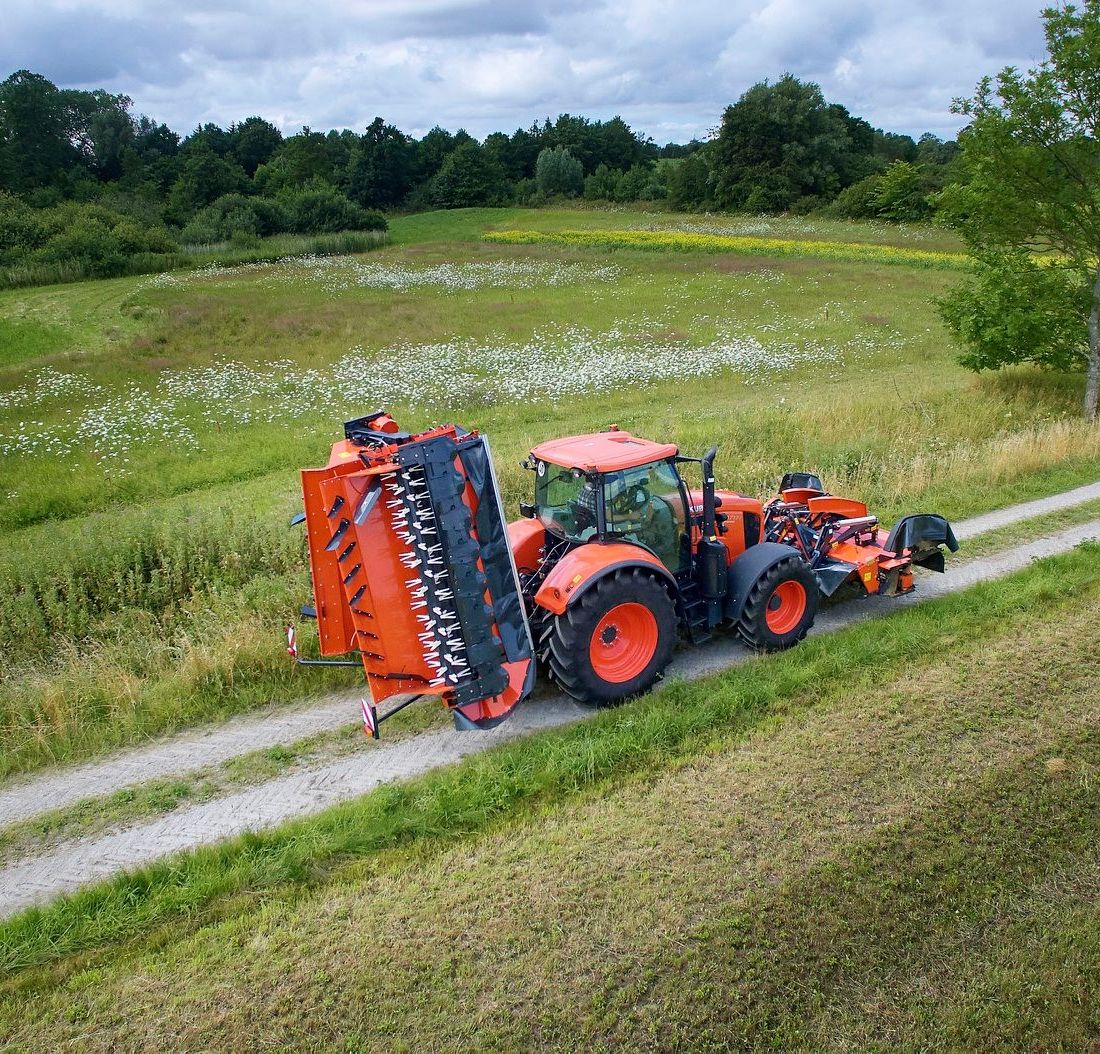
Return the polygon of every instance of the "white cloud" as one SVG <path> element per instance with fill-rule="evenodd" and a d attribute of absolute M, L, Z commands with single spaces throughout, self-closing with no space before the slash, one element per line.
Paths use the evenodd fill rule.
<path fill-rule="evenodd" d="M 978 79 L 1007 65 L 1029 65 L 1041 58 L 1042 38 L 1034 0 L 976 0 L 968 5 L 938 0 L 705 0 L 526 0 L 315 0 L 306 6 L 294 0 L 191 0 L 185 5 L 166 0 L 4 0 L 5 31 L 0 38 L 0 76 L 25 66 L 66 86 L 103 87 L 133 96 L 136 107 L 184 132 L 209 119 L 225 125 L 256 112 L 292 131 L 302 126 L 363 128 L 377 114 L 416 134 L 437 123 L 481 136 L 565 111 L 607 118 L 617 113 L 659 141 L 702 135 L 719 122 L 722 110 L 755 81 L 789 73 L 819 82 L 827 96 L 881 127 L 918 134 L 925 130 L 951 135 L 959 123 L 949 110 L 952 97 L 970 92 Z"/>

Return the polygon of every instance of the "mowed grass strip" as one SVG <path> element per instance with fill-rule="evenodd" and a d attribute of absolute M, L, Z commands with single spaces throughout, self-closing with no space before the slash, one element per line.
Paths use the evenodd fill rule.
<path fill-rule="evenodd" d="M 487 231 L 482 237 L 489 242 L 512 244 L 545 244 L 587 248 L 627 249 L 672 252 L 733 253 L 752 256 L 785 257 L 807 257 L 861 263 L 882 263 L 931 268 L 965 269 L 970 266 L 969 257 L 962 253 L 907 248 L 880 244 L 700 233 L 683 231 L 565 230 L 546 232 L 526 230 Z"/>
<path fill-rule="evenodd" d="M 54 961 L 71 954 L 150 933 L 164 925 L 187 928 L 283 888 L 293 897 L 338 872 L 352 858 L 366 856 L 378 867 L 389 849 L 422 853 L 599 788 L 632 774 L 655 772 L 699 753 L 713 736 L 730 742 L 785 714 L 799 713 L 854 691 L 872 693 L 906 665 L 938 660 L 959 646 L 999 632 L 1004 622 L 1073 601 L 1084 610 L 1100 592 L 1100 548 L 1087 546 L 1061 557 L 1042 561 L 1016 576 L 900 612 L 697 682 L 670 684 L 644 699 L 571 728 L 536 735 L 407 782 L 385 786 L 357 801 L 267 833 L 254 834 L 152 865 L 0 923 L 0 969 L 13 970 Z"/>
<path fill-rule="evenodd" d="M 546 1049 L 1086 1049 L 1095 1032 L 1098 868 L 1095 782 L 1100 773 L 1100 630 L 1090 612 L 1099 590 L 1100 553 L 1095 548 L 1041 564 L 1017 576 L 696 685 L 679 686 L 576 731 L 541 738 L 457 768 L 467 796 L 509 795 L 503 758 L 526 751 L 536 764 L 552 741 L 569 748 L 573 771 L 545 790 L 536 810 L 446 845 L 443 840 L 353 865 L 310 890 L 239 902 L 210 927 L 184 920 L 155 934 L 150 942 L 16 976 L 6 985 L 0 1027 L 15 1047 L 111 1049 L 123 1028 L 133 1048 Z M 646 748 L 647 765 L 598 742 L 647 723 L 648 714 L 662 717 L 671 734 Z M 749 708 L 742 691 L 763 683 L 769 702 Z M 428 780 L 410 787 L 421 802 L 432 793 Z"/>

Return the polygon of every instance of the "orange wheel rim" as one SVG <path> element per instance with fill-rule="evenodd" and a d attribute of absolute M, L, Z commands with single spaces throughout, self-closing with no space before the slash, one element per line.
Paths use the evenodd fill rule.
<path fill-rule="evenodd" d="M 602 617 L 596 626 L 591 639 L 589 652 L 592 669 L 602 680 L 613 683 L 622 683 L 633 679 L 644 671 L 655 654 L 659 636 L 657 621 L 652 612 L 640 603 L 630 602 L 615 606 Z"/>
<path fill-rule="evenodd" d="M 799 623 L 806 609 L 807 601 L 806 591 L 803 585 L 796 581 L 790 580 L 781 583 L 776 587 L 768 601 L 766 612 L 766 620 L 769 631 L 777 635 L 783 635 L 793 630 Z"/>

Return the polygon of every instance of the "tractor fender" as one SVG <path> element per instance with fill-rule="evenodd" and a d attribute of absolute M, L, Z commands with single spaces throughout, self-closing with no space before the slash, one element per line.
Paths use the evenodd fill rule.
<path fill-rule="evenodd" d="M 588 543 L 573 549 L 560 559 L 544 580 L 534 598 L 536 604 L 556 615 L 561 615 L 582 595 L 603 578 L 623 568 L 640 568 L 656 576 L 670 587 L 673 597 L 677 595 L 677 585 L 674 577 L 655 555 L 643 547 L 622 541 L 602 543 Z"/>
<path fill-rule="evenodd" d="M 546 530 L 538 519 L 527 518 L 507 524 L 508 540 L 517 570 L 522 573 L 532 573 L 537 570 L 546 542 Z"/>
<path fill-rule="evenodd" d="M 762 542 L 747 549 L 733 561 L 728 570 L 728 586 L 725 603 L 725 619 L 735 622 L 740 619 L 750 591 L 757 580 L 777 563 L 792 556 L 803 559 L 798 550 L 791 546 L 772 542 Z"/>

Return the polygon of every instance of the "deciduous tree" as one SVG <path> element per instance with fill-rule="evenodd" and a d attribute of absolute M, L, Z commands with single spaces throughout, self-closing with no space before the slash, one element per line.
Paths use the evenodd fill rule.
<path fill-rule="evenodd" d="M 567 148 L 559 146 L 552 149 L 546 148 L 539 154 L 536 165 L 536 181 L 539 191 L 546 196 L 561 195 L 573 198 L 582 191 L 584 183 L 583 169 L 580 161 L 575 158 Z"/>
<path fill-rule="evenodd" d="M 941 201 L 975 252 L 976 274 L 943 301 L 944 319 L 968 347 L 963 361 L 975 369 L 994 368 L 1023 360 L 1057 368 L 1073 366 L 1086 370 L 1084 414 L 1095 421 L 1100 390 L 1100 0 L 1088 0 L 1080 7 L 1049 8 L 1042 13 L 1048 54 L 1043 63 L 1025 74 L 1011 68 L 980 82 L 973 98 L 956 102 L 956 109 L 972 121 L 961 138 L 966 181 L 947 188 Z"/>

